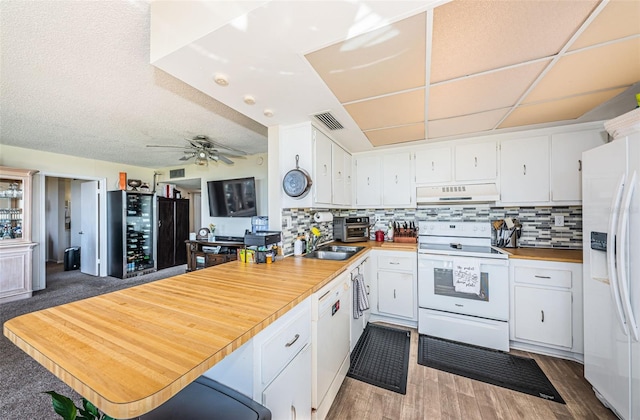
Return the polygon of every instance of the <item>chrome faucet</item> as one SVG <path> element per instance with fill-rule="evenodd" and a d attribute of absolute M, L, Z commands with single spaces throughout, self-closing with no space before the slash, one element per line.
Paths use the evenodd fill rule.
<path fill-rule="evenodd" d="M 311 241 L 310 252 L 311 252 L 315 251 L 318 245 L 318 244 L 323 236 L 324 235 L 316 236 L 312 235 Z"/>

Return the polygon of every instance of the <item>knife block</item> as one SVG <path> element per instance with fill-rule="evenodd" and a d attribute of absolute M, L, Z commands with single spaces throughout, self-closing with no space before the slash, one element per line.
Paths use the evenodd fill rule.
<path fill-rule="evenodd" d="M 417 228 L 399 228 L 394 230 L 393 242 L 416 243 L 417 241 Z"/>

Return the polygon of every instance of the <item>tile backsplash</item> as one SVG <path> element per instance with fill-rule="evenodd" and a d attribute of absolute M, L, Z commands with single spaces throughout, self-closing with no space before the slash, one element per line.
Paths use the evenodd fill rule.
<path fill-rule="evenodd" d="M 369 216 L 372 223 L 377 220 L 370 232 L 380 229 L 386 230 L 390 222 L 419 221 L 425 220 L 436 221 L 465 221 L 488 222 L 509 217 L 518 219 L 522 225 L 522 235 L 518 244 L 523 247 L 533 247 L 582 249 L 582 206 L 501 207 L 475 206 L 439 206 L 437 207 L 421 207 L 414 209 L 332 209 L 333 216 Z M 293 242 L 297 236 L 306 234 L 314 226 L 318 227 L 323 235 L 322 242 L 333 239 L 332 223 L 316 223 L 313 219 L 313 214 L 319 210 L 304 208 L 292 208 L 282 210 L 283 220 L 290 217 L 292 226 L 283 227 L 283 238 L 284 254 L 293 253 Z M 564 216 L 564 227 L 555 226 L 555 216 Z"/>

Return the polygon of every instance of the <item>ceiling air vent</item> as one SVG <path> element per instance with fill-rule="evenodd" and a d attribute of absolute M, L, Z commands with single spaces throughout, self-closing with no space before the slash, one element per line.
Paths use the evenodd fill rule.
<path fill-rule="evenodd" d="M 185 175 L 185 169 L 183 168 L 181 169 L 170 170 L 170 179 L 177 178 L 183 178 Z"/>
<path fill-rule="evenodd" d="M 314 117 L 330 130 L 339 130 L 344 128 L 340 122 L 336 120 L 334 116 L 329 112 L 323 112 L 325 113 L 315 114 Z"/>

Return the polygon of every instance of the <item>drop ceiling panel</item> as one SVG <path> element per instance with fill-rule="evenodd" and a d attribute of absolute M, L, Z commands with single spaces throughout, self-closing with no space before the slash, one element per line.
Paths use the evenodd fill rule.
<path fill-rule="evenodd" d="M 431 82 L 437 82 L 557 54 L 589 15 L 599 1 L 592 0 L 578 1 L 454 1 L 438 7 L 434 11 Z"/>
<path fill-rule="evenodd" d="M 476 114 L 431 121 L 428 122 L 427 138 L 435 138 L 460 135 L 470 133 L 480 132 L 490 130 L 506 115 L 508 109 L 499 109 Z"/>
<path fill-rule="evenodd" d="M 634 0 L 611 0 L 588 27 L 571 46 L 570 51 L 597 44 L 618 39 L 640 33 L 640 1 Z"/>
<path fill-rule="evenodd" d="M 309 62 L 342 104 L 343 103 L 418 87 L 425 85 L 425 53 L 426 23 L 425 12 L 376 30 L 330 46 L 306 55 Z"/>
<path fill-rule="evenodd" d="M 476 113 L 515 105 L 517 101 L 543 70 L 549 64 L 550 60 L 543 61 L 473 77 L 461 79 L 455 81 L 430 87 L 428 112 L 430 120 L 434 120 Z"/>
<path fill-rule="evenodd" d="M 419 124 L 376 130 L 365 132 L 365 134 L 374 147 L 401 143 L 411 141 L 421 140 L 425 138 L 425 127 L 424 123 L 419 123 Z"/>
<path fill-rule="evenodd" d="M 559 100 L 529 105 L 522 105 L 515 109 L 498 128 L 504 128 L 558 121 L 572 120 L 581 116 L 586 112 L 611 99 L 624 91 L 626 88 L 619 88 L 599 92 L 576 96 Z"/>
<path fill-rule="evenodd" d="M 424 115 L 425 100 L 423 88 L 414 91 L 402 93 L 350 104 L 344 107 L 354 120 L 363 131 L 378 128 L 397 126 L 416 123 L 424 121 L 425 113 Z"/>
<path fill-rule="evenodd" d="M 629 86 L 636 82 L 640 81 L 640 37 L 581 51 L 562 57 L 523 101 L 525 104 L 559 98 L 621 86 Z"/>

